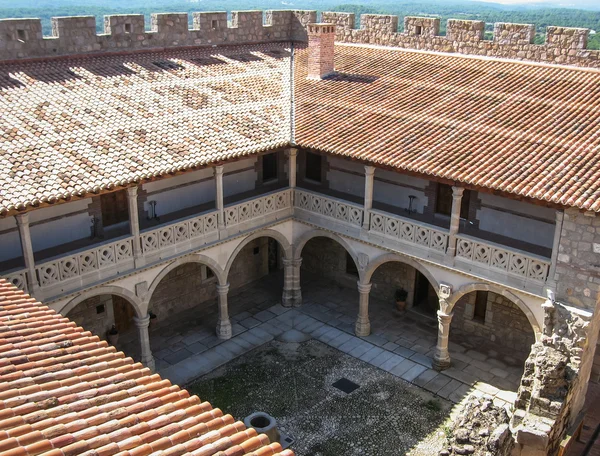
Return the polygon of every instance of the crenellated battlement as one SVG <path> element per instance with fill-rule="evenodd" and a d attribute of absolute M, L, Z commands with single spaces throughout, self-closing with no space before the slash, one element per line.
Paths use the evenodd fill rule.
<path fill-rule="evenodd" d="M 307 41 L 306 24 L 317 21 L 317 12 L 305 10 L 271 10 L 267 11 L 233 11 L 229 23 L 227 12 L 198 12 L 192 14 L 192 28 L 188 28 L 188 13 L 158 13 L 151 16 L 151 29 L 146 31 L 144 15 L 109 15 L 104 17 L 104 33 L 96 34 L 96 18 L 89 16 L 52 18 L 52 36 L 43 37 L 40 19 L 0 19 L 0 60 L 7 60 L 77 54 L 108 52 L 171 47 L 253 43 L 275 41 Z M 322 12 L 321 22 L 336 24 L 336 42 L 373 44 L 413 49 L 517 59 L 600 68 L 600 51 L 586 49 L 589 29 L 547 26 L 545 44 L 534 44 L 535 26 L 531 24 L 495 23 L 492 39 L 485 39 L 485 21 L 448 19 L 445 36 L 440 35 L 440 19 L 430 17 L 404 17 L 404 32 L 398 33 L 399 16 L 367 14 L 362 15 L 357 28 L 355 14 L 340 12 Z"/>
<path fill-rule="evenodd" d="M 534 44 L 535 26 L 531 24 L 498 23 L 494 24 L 493 38 L 489 40 L 485 39 L 485 21 L 478 21 L 451 19 L 447 20 L 446 36 L 440 35 L 440 22 L 438 18 L 409 16 L 404 18 L 404 32 L 397 33 L 398 17 L 393 15 L 361 15 L 359 28 L 356 28 L 355 14 L 340 12 L 323 12 L 321 21 L 336 24 L 336 42 L 373 44 L 414 49 L 526 60 L 540 62 L 574 65 L 585 67 L 600 67 L 600 51 L 586 49 L 590 29 L 558 27 L 550 26 L 546 28 L 546 42 L 542 44 Z"/>
<path fill-rule="evenodd" d="M 235 44 L 280 41 L 306 41 L 307 37 L 305 29 L 307 23 L 316 21 L 316 11 L 273 10 L 264 13 L 264 21 L 262 11 L 233 11 L 231 17 L 231 24 L 228 24 L 227 12 L 199 12 L 192 15 L 192 29 L 188 25 L 188 13 L 159 13 L 151 15 L 151 30 L 145 30 L 145 19 L 143 15 L 109 15 L 104 17 L 104 34 L 96 34 L 96 20 L 94 16 L 52 17 L 52 36 L 43 37 L 40 19 L 0 19 L 0 60 L 8 60 L 65 55 L 184 46 Z"/>

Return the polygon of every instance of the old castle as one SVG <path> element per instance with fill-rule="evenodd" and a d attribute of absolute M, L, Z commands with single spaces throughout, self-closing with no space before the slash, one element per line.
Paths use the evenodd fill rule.
<path fill-rule="evenodd" d="M 39 19 L 0 19 L 0 272 L 5 279 L 0 286 L 0 455 L 221 454 L 293 454 L 152 372 L 184 384 L 199 375 L 192 365 L 208 358 L 213 347 L 237 357 L 235 337 L 248 331 L 236 316 L 246 310 L 235 291 L 270 276 L 280 289 L 282 306 L 303 309 L 303 291 L 311 288 L 311 277 L 325 278 L 355 294 L 331 314 L 314 311 L 318 298 L 311 296 L 311 316 L 337 328 L 344 342 L 354 335 L 399 359 L 390 372 L 457 402 L 476 384 L 511 407 L 511 454 L 526 456 L 558 454 L 563 439 L 580 418 L 589 382 L 600 381 L 600 352 L 595 356 L 600 323 L 600 52 L 586 49 L 588 30 L 548 27 L 545 44 L 535 45 L 533 25 L 495 23 L 493 40 L 484 40 L 484 21 L 449 20 L 445 37 L 439 34 L 439 19 L 406 17 L 400 34 L 397 16 L 362 15 L 358 29 L 352 14 L 303 11 L 194 13 L 190 28 L 187 14 L 155 14 L 148 32 L 140 15 L 106 16 L 102 35 L 97 35 L 94 17 L 54 17 L 52 37 L 43 37 Z M 203 309 L 217 331 L 201 353 L 187 346 L 170 347 L 168 357 L 154 357 L 149 324 L 190 308 Z M 430 337 L 385 339 L 390 332 L 385 311 L 369 302 L 393 302 L 399 294 L 407 303 L 406 317 L 434 329 Z M 136 333 L 135 363 L 102 340 L 113 326 L 121 335 Z M 274 322 L 254 319 L 267 340 Z"/>

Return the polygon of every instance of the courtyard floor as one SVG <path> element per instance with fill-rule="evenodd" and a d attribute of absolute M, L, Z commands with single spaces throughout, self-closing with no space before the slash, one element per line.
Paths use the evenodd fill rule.
<path fill-rule="evenodd" d="M 283 442 L 288 442 L 298 456 L 374 455 L 378 456 L 408 454 L 415 456 L 428 456 L 438 453 L 444 441 L 443 424 L 449 415 L 452 404 L 404 381 L 384 371 L 313 339 L 302 343 L 272 341 L 217 369 L 189 386 L 190 391 L 218 406 L 224 411 L 242 420 L 253 412 L 260 411 L 267 413 L 276 419 Z M 355 383 L 359 388 L 347 393 L 331 385 L 343 378 Z"/>
<path fill-rule="evenodd" d="M 282 278 L 280 274 L 272 274 L 229 294 L 228 301 L 233 327 L 233 338 L 227 341 L 219 340 L 215 335 L 217 302 L 183 311 L 152 325 L 150 329 L 151 346 L 156 362 L 157 371 L 174 383 L 186 385 L 244 354 L 269 342 L 291 328 L 301 331 L 328 346 L 454 403 L 460 402 L 470 392 L 493 395 L 497 404 L 513 403 L 523 367 L 509 364 L 511 360 L 503 359 L 497 354 L 480 352 L 473 348 L 451 342 L 450 349 L 453 366 L 441 373 L 431 369 L 431 359 L 437 336 L 437 322 L 413 312 L 398 313 L 389 303 L 370 299 L 371 336 L 361 338 L 354 336 L 354 326 L 358 305 L 358 292 L 315 277 L 303 277 L 303 305 L 295 309 L 283 308 L 280 303 Z M 139 359 L 139 345 L 135 330 L 121 335 L 118 347 L 135 359 Z"/>

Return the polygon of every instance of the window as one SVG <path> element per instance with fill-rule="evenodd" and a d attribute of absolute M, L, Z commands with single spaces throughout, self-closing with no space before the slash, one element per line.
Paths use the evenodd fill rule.
<path fill-rule="evenodd" d="M 306 170 L 305 175 L 306 179 L 309 179 L 318 182 L 322 182 L 321 172 L 322 162 L 322 158 L 320 155 L 308 152 L 306 154 Z"/>
<path fill-rule="evenodd" d="M 347 252 L 346 253 L 346 273 L 349 274 L 353 275 L 358 277 L 358 270 L 356 266 L 355 262 L 351 255 Z"/>
<path fill-rule="evenodd" d="M 103 226 L 106 227 L 127 221 L 129 218 L 127 197 L 126 190 L 119 191 L 101 195 L 101 209 Z"/>
<path fill-rule="evenodd" d="M 476 298 L 474 310 L 473 319 L 474 320 L 482 322 L 485 322 L 486 312 L 487 311 L 488 293 L 487 291 L 476 291 Z"/>
<path fill-rule="evenodd" d="M 453 197 L 452 186 L 444 184 L 438 184 L 436 200 L 436 208 L 435 212 L 442 215 L 451 216 L 452 208 L 452 201 Z M 461 201 L 460 218 L 467 219 L 469 218 L 470 191 L 465 189 Z"/>
<path fill-rule="evenodd" d="M 126 34 L 131 34 L 132 30 L 132 28 L 131 23 L 125 23 L 124 26 L 124 30 Z"/>
<path fill-rule="evenodd" d="M 278 163 L 277 158 L 277 154 L 275 153 L 262 156 L 262 181 L 265 182 L 271 181 L 277 179 L 277 167 Z"/>
<path fill-rule="evenodd" d="M 421 35 L 422 33 L 422 26 L 416 26 L 415 29 L 415 34 L 417 35 Z"/>

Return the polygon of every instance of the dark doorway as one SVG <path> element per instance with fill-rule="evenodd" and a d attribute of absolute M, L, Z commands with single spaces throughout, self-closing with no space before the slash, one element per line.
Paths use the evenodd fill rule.
<path fill-rule="evenodd" d="M 124 332 L 130 329 L 132 321 L 134 314 L 133 308 L 127 300 L 119 296 L 113 295 L 112 297 L 114 313 L 114 317 L 115 325 L 119 332 Z"/>
<path fill-rule="evenodd" d="M 269 273 L 278 270 L 279 266 L 279 245 L 276 240 L 272 238 L 268 238 L 268 269 Z"/>
<path fill-rule="evenodd" d="M 436 316 L 437 311 L 439 308 L 439 301 L 435 291 L 426 277 L 418 271 L 416 271 L 415 282 L 415 290 L 413 304 L 414 309 L 428 316 Z"/>

